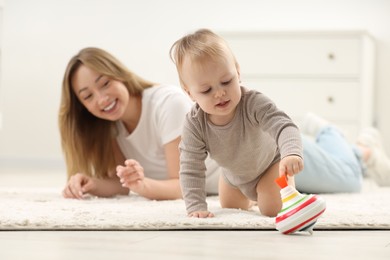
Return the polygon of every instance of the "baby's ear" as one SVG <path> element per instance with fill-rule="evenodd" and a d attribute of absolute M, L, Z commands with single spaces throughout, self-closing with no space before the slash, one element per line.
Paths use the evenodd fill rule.
<path fill-rule="evenodd" d="M 240 67 L 238 63 L 236 64 L 236 68 L 238 76 L 239 82 L 241 82 L 241 80 Z"/>
<path fill-rule="evenodd" d="M 186 89 L 185 92 L 186 90 L 186 92 L 189 96 L 193 102 L 196 102 L 194 98 L 192 96 L 190 91 Z"/>
<path fill-rule="evenodd" d="M 190 97 L 192 101 L 195 101 L 192 96 L 191 93 L 187 87 L 183 85 L 183 89 L 189 97 Z"/>

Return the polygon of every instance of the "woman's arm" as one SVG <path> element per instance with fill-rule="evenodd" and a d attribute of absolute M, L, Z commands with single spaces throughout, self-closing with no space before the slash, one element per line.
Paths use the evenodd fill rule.
<path fill-rule="evenodd" d="M 149 199 L 160 200 L 167 200 L 178 199 L 182 197 L 179 181 L 179 151 L 178 146 L 180 142 L 180 136 L 164 146 L 168 175 L 168 180 L 157 180 L 144 177 L 143 167 L 135 160 L 127 160 L 124 167 L 119 165 L 117 168 L 117 173 L 120 178 L 123 185 L 124 186 L 144 197 Z"/>
<path fill-rule="evenodd" d="M 117 195 L 128 195 L 129 191 L 129 189 L 125 187 L 122 186 L 117 176 L 112 177 L 103 179 L 94 179 L 94 184 L 95 182 L 94 188 L 91 189 L 87 192 L 89 193 L 96 196 L 101 197 L 111 197 Z"/>
<path fill-rule="evenodd" d="M 104 179 L 99 179 L 86 175 L 82 173 L 77 173 L 70 178 L 65 187 L 63 191 L 63 196 L 66 198 L 82 199 L 87 193 L 94 196 L 105 197 L 109 197 L 117 195 L 125 195 L 129 193 L 129 189 L 122 186 L 117 176 L 108 177 Z"/>
<path fill-rule="evenodd" d="M 164 146 L 166 161 L 168 176 L 168 180 L 154 180 L 150 179 L 146 181 L 146 191 L 157 200 L 176 199 L 182 198 L 182 194 L 181 192 L 179 178 L 180 160 L 179 145 L 181 138 L 179 137 L 174 140 L 168 143 Z"/>
<path fill-rule="evenodd" d="M 87 194 L 102 197 L 109 197 L 117 195 L 125 195 L 129 193 L 129 189 L 122 186 L 120 181 L 118 177 L 116 176 L 115 171 L 107 172 L 107 177 L 103 179 L 99 179 L 82 173 L 78 173 L 72 176 L 68 181 L 63 191 L 63 197 L 68 198 L 82 199 L 86 193 Z M 115 158 L 115 162 L 123 163 L 125 159 L 118 146 L 115 140 L 113 146 L 114 149 L 113 154 Z"/>

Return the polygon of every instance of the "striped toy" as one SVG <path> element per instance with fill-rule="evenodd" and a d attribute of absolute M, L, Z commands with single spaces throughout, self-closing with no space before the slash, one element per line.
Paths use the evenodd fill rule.
<path fill-rule="evenodd" d="M 289 234 L 300 231 L 306 231 L 312 234 L 314 225 L 321 214 L 325 211 L 326 205 L 325 201 L 320 196 L 309 194 L 310 195 L 300 193 L 293 187 L 288 185 L 285 175 L 275 180 L 281 189 L 280 191 L 283 203 L 281 211 L 278 214 L 275 220 L 276 224 L 276 229 L 285 234 Z"/>

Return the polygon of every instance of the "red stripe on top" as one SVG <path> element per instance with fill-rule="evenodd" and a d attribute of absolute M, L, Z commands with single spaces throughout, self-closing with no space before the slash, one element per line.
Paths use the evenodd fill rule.
<path fill-rule="evenodd" d="M 312 196 L 311 198 L 295 208 L 290 211 L 289 211 L 282 215 L 276 217 L 276 223 L 280 222 L 287 218 L 291 216 L 305 207 L 309 205 L 315 201 L 317 200 L 316 196 Z"/>

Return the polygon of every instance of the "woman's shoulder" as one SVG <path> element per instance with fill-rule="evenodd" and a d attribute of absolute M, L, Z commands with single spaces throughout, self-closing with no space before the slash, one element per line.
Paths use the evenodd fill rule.
<path fill-rule="evenodd" d="M 143 102 L 150 103 L 158 104 L 165 103 L 177 103 L 192 104 L 191 100 L 188 96 L 180 87 L 173 85 L 166 85 L 160 84 L 162 85 L 155 85 L 151 87 L 144 90 L 143 93 Z"/>
<path fill-rule="evenodd" d="M 144 95 L 155 96 L 163 96 L 178 95 L 176 94 L 182 95 L 186 95 L 182 89 L 179 86 L 166 84 L 156 84 L 158 85 L 154 85 L 144 90 Z"/>

